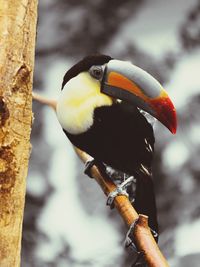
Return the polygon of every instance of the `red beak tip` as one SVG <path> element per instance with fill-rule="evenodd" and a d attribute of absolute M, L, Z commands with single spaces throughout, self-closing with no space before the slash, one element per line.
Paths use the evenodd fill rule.
<path fill-rule="evenodd" d="M 176 112 L 174 108 L 174 111 L 173 116 L 174 114 L 173 118 L 172 122 L 173 120 L 173 125 L 172 123 L 170 127 L 169 128 L 169 129 L 171 132 L 171 133 L 175 135 L 177 131 L 177 121 Z"/>
<path fill-rule="evenodd" d="M 171 133 L 175 135 L 177 131 L 176 127 L 175 129 L 174 127 L 172 130 L 171 128 Z"/>

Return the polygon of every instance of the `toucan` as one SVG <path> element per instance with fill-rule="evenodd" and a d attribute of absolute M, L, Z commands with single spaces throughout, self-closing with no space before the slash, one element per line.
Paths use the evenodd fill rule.
<path fill-rule="evenodd" d="M 158 120 L 175 135 L 177 125 L 176 111 L 174 106 L 168 95 L 159 82 L 148 73 L 142 69 L 127 61 L 118 60 L 106 55 L 91 55 L 84 58 L 68 70 L 64 76 L 60 95 L 57 104 L 57 117 L 66 135 L 73 145 L 88 153 L 94 159 L 97 166 L 100 165 L 108 166 L 115 170 L 136 178 L 136 187 L 135 198 L 133 204 L 138 213 L 149 215 L 149 224 L 152 229 L 158 232 L 158 227 L 156 207 L 151 169 L 155 140 L 152 126 L 147 119 L 144 112 L 149 114 Z"/>

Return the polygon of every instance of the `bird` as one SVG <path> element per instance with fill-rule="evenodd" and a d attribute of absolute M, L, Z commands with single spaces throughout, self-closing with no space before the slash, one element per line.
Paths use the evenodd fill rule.
<path fill-rule="evenodd" d="M 145 116 L 145 113 L 149 114 L 158 120 L 174 134 L 176 133 L 177 123 L 175 108 L 167 93 L 156 79 L 144 70 L 140 68 L 128 61 L 119 60 L 106 55 L 98 54 L 86 56 L 68 70 L 64 76 L 58 101 L 56 111 L 58 120 L 64 132 L 73 145 L 86 152 L 94 159 L 93 164 L 114 170 L 114 176 L 121 176 L 121 183 L 129 177 L 134 177 L 136 180 L 136 187 L 135 192 L 132 192 L 135 185 L 128 187 L 129 192 L 134 194 L 133 201 L 133 205 L 138 213 L 147 215 L 149 218 L 149 225 L 152 230 L 158 233 L 158 222 L 154 188 L 152 176 L 152 164 L 155 139 L 152 125 Z M 92 166 L 89 163 L 86 169 Z"/>

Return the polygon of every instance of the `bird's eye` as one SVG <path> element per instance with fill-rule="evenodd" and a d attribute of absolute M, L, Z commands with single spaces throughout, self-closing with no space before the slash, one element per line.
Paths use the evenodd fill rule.
<path fill-rule="evenodd" d="M 102 80 L 101 79 L 103 75 L 103 70 L 102 66 L 92 66 L 89 70 L 90 75 L 94 78 L 98 80 Z"/>

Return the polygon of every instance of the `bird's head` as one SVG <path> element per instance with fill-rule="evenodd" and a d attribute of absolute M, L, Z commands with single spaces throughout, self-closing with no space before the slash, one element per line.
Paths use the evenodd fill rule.
<path fill-rule="evenodd" d="M 105 55 L 96 55 L 86 57 L 75 65 L 65 74 L 62 85 L 62 90 L 61 95 L 58 101 L 57 110 L 58 118 L 63 128 L 73 134 L 84 132 L 93 124 L 93 115 L 94 109 L 101 106 L 112 105 L 116 99 L 124 100 L 134 105 L 147 112 L 156 118 L 174 134 L 176 133 L 177 122 L 176 117 L 176 111 L 174 106 L 167 93 L 158 81 L 145 71 L 129 62 L 117 60 Z"/>

